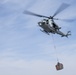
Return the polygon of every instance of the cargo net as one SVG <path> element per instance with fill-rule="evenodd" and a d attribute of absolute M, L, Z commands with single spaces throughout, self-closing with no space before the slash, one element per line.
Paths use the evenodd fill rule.
<path fill-rule="evenodd" d="M 62 70 L 63 68 L 63 64 L 58 62 L 56 66 L 55 64 L 56 70 Z"/>

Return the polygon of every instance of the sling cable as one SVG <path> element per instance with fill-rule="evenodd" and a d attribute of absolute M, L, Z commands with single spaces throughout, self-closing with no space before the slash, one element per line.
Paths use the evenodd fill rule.
<path fill-rule="evenodd" d="M 52 37 L 54 48 L 54 49 L 56 53 L 57 60 L 57 64 L 55 66 L 57 71 L 64 69 L 63 68 L 63 64 L 59 62 L 58 56 L 57 55 L 56 48 L 53 35 L 52 33 Z"/>

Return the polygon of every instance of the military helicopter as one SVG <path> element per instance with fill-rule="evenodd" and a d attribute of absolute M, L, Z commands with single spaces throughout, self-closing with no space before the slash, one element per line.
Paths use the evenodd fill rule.
<path fill-rule="evenodd" d="M 40 29 L 41 31 L 49 35 L 50 33 L 54 34 L 58 34 L 62 36 L 60 37 L 67 37 L 72 34 L 71 33 L 69 30 L 66 34 L 59 30 L 62 28 L 58 26 L 54 21 L 55 20 L 60 20 L 62 19 L 54 18 L 57 14 L 58 14 L 69 6 L 69 4 L 63 3 L 62 3 L 58 9 L 54 14 L 54 15 L 49 17 L 47 16 L 37 14 L 26 10 L 25 9 L 24 14 L 33 15 L 34 16 L 46 18 L 42 20 L 43 21 L 38 22 L 38 24 L 43 30 Z M 51 21 L 51 25 L 50 22 L 49 21 Z"/>

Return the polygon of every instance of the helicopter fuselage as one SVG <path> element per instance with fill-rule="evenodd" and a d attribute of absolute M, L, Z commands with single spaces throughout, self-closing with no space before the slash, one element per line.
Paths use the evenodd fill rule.
<path fill-rule="evenodd" d="M 68 34 L 65 34 L 58 29 L 56 29 L 48 23 L 45 21 L 40 21 L 42 22 L 38 22 L 38 24 L 43 30 L 40 31 L 47 33 L 49 36 L 49 33 L 56 34 L 54 33 L 61 35 L 61 37 L 65 37 L 63 36 L 68 37 L 68 35 L 71 35 L 69 30 L 67 33 Z"/>

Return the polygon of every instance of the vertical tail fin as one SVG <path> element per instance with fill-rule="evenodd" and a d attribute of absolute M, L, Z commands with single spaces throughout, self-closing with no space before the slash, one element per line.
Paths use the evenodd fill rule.
<path fill-rule="evenodd" d="M 71 31 L 68 31 L 66 35 L 67 38 L 70 34 L 71 36 Z"/>

